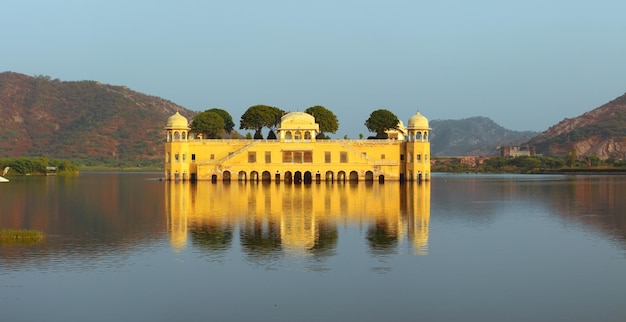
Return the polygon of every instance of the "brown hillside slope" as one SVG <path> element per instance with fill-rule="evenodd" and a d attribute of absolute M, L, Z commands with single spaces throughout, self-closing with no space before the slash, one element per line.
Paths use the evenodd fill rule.
<path fill-rule="evenodd" d="M 528 143 L 536 147 L 538 153 L 549 154 L 566 154 L 575 151 L 578 156 L 596 155 L 602 159 L 613 157 L 619 159 L 626 157 L 626 94 L 595 109 L 575 118 L 565 119 L 529 141 Z"/>
<path fill-rule="evenodd" d="M 43 76 L 33 77 L 11 72 L 2 72 L 0 76 L 0 151 L 0 157 L 39 156 L 77 160 L 90 164 L 118 162 L 142 164 L 159 164 L 162 157 L 164 134 L 163 129 L 166 118 L 178 111 L 190 117 L 195 113 L 164 99 L 139 93 L 122 86 L 115 86 L 103 84 L 93 81 L 82 81 L 70 82 L 55 80 Z"/>

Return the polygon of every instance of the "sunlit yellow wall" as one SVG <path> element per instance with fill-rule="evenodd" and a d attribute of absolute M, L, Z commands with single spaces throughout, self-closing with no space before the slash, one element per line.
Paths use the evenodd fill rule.
<path fill-rule="evenodd" d="M 430 180 L 430 142 L 413 141 L 413 142 L 406 142 L 406 152 L 404 165 L 406 169 L 405 172 L 408 180 Z"/>
<path fill-rule="evenodd" d="M 314 178 L 318 172 L 324 181 L 328 171 L 332 172 L 334 180 L 338 179 L 339 172 L 344 171 L 347 181 L 352 171 L 356 171 L 360 180 L 366 180 L 366 172 L 370 171 L 375 182 L 382 175 L 386 181 L 397 181 L 406 173 L 406 180 L 419 179 L 418 174 L 429 174 L 420 178 L 428 181 L 430 177 L 430 144 L 426 142 L 412 142 L 389 140 L 334 140 L 311 142 L 293 142 L 283 143 L 272 140 L 189 140 L 189 141 L 166 142 L 165 152 L 170 154 L 169 163 L 166 158 L 166 172 L 170 171 L 172 180 L 175 173 L 186 174 L 186 180 L 191 178 L 190 174 L 194 173 L 197 180 L 210 180 L 214 177 L 221 182 L 225 171 L 230 172 L 231 180 L 239 180 L 239 172 L 244 172 L 247 180 L 251 180 L 253 172 L 257 172 L 260 181 L 264 171 L 268 171 L 273 182 L 279 173 L 281 180 L 285 178 L 285 172 L 310 172 Z M 284 151 L 312 151 L 312 163 L 283 163 L 283 155 Z M 340 162 L 342 151 L 347 157 L 346 162 Z M 330 153 L 330 163 L 326 162 L 326 153 Z M 420 161 L 415 159 L 418 153 L 422 156 Z M 250 153 L 254 153 L 254 160 L 250 160 Z M 178 161 L 173 157 L 178 153 Z"/>
<path fill-rule="evenodd" d="M 291 175 L 295 177 L 296 173 L 310 176 L 312 181 L 347 181 L 351 180 L 366 181 L 430 180 L 430 145 L 427 134 L 429 130 L 427 119 L 418 113 L 410 119 L 409 137 L 404 140 L 322 140 L 316 141 L 314 136 L 319 126 L 310 115 L 300 112 L 293 112 L 285 115 L 280 127 L 278 140 L 205 140 L 191 136 L 177 137 L 171 133 L 189 133 L 186 118 L 177 113 L 168 119 L 166 129 L 168 138 L 165 144 L 165 180 L 260 181 L 264 180 L 270 181 L 283 180 Z M 300 159 L 286 161 L 283 156 L 287 153 L 292 153 Z M 301 158 L 301 154 L 310 155 L 312 158 Z M 284 138 L 285 132 L 290 135 L 289 141 Z M 292 132 L 297 133 L 299 137 L 292 136 Z M 301 135 L 306 129 L 307 136 Z"/>

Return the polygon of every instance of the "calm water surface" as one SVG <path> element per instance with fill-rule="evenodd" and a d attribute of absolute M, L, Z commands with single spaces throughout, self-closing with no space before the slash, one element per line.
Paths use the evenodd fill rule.
<path fill-rule="evenodd" d="M 171 183 L 155 180 L 161 174 L 131 173 L 89 173 L 74 177 L 12 177 L 10 183 L 0 184 L 0 228 L 31 228 L 45 231 L 47 239 L 36 245 L 0 244 L 0 320 L 5 321 L 266 321 L 346 321 L 626 321 L 626 176 L 434 175 L 431 183 L 413 184 L 314 184 L 310 185 L 217 183 Z"/>

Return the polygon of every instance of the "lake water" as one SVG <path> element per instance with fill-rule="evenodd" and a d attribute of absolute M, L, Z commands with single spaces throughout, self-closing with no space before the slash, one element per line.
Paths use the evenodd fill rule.
<path fill-rule="evenodd" d="M 371 321 L 626 321 L 626 176 L 447 175 L 434 173 L 431 183 L 319 184 L 306 185 L 199 182 L 195 184 L 158 181 L 159 173 L 88 173 L 75 177 L 11 177 L 11 182 L 0 184 L 0 228 L 30 228 L 45 231 L 47 239 L 36 245 L 4 244 L 0 246 L 0 321 L 15 321 Z"/>

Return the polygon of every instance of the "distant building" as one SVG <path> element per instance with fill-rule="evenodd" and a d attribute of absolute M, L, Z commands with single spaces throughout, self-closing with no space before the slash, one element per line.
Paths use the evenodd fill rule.
<path fill-rule="evenodd" d="M 460 164 L 464 164 L 472 168 L 483 164 L 485 160 L 491 158 L 487 156 L 440 156 L 433 160 L 434 163 L 439 164 L 443 164 L 448 163 L 453 164 L 457 163 Z"/>
<path fill-rule="evenodd" d="M 325 181 L 364 181 L 369 182 L 430 180 L 430 148 L 428 119 L 419 113 L 411 117 L 406 128 L 394 133 L 394 139 L 382 140 L 315 140 L 320 128 L 313 116 L 302 112 L 291 112 L 284 115 L 277 130 L 277 140 L 217 139 L 204 139 L 189 130 L 188 120 L 177 112 L 168 118 L 166 126 L 165 159 L 165 180 L 194 181 L 198 180 L 223 181 L 265 181 L 307 183 Z"/>
<path fill-rule="evenodd" d="M 530 156 L 536 154 L 536 150 L 534 146 L 523 145 L 521 146 L 498 146 L 497 148 L 499 156 L 509 157 Z"/>
<path fill-rule="evenodd" d="M 388 139 L 397 140 L 405 140 L 405 136 L 407 132 L 407 128 L 406 128 L 401 120 L 400 120 L 396 128 L 394 129 L 387 130 L 384 132 L 388 135 Z"/>

